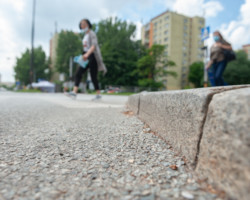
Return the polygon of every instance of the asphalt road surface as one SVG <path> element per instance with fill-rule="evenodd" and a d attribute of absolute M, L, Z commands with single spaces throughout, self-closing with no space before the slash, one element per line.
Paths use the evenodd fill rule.
<path fill-rule="evenodd" d="M 134 199 L 148 200 L 159 199 L 220 199 L 217 194 L 211 193 L 203 183 L 197 183 L 192 174 L 187 168 L 183 159 L 175 155 L 170 146 L 153 134 L 147 126 L 129 113 L 124 113 L 127 96 L 103 96 L 102 100 L 92 101 L 93 95 L 78 95 L 77 99 L 73 100 L 62 94 L 37 94 L 0 92 L 0 199 L 121 199 L 125 200 Z"/>

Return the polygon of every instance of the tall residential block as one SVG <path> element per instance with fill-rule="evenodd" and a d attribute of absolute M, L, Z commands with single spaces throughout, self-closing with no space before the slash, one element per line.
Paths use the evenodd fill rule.
<path fill-rule="evenodd" d="M 179 14 L 175 12 L 167 11 L 154 18 L 147 24 L 142 27 L 142 42 L 146 47 L 150 47 L 154 44 L 160 44 L 165 46 L 165 50 L 164 55 L 170 60 L 175 61 L 176 67 L 168 69 L 176 72 L 178 76 L 175 78 L 168 76 L 165 78 L 164 82 L 168 90 L 174 90 L 181 89 L 188 85 L 188 78 L 189 66 L 193 63 L 199 61 L 203 61 L 204 54 L 202 48 L 204 44 L 201 40 L 201 30 L 205 25 L 205 19 L 202 17 L 190 17 Z"/>

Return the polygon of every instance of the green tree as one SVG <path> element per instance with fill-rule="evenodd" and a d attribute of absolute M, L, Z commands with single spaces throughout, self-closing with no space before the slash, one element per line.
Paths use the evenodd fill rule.
<path fill-rule="evenodd" d="M 140 58 L 137 62 L 137 69 L 133 72 L 138 74 L 139 78 L 138 85 L 144 87 L 159 88 L 164 86 L 163 81 L 162 83 L 161 79 L 167 76 L 171 76 L 175 77 L 177 76 L 176 72 L 168 70 L 169 66 L 170 67 L 176 66 L 174 62 L 167 59 L 167 57 L 163 56 L 165 46 L 155 44 L 150 48 L 146 50 L 145 55 Z"/>
<path fill-rule="evenodd" d="M 27 50 L 23 53 L 22 53 L 21 57 L 16 59 L 16 64 L 14 68 L 15 74 L 15 79 L 20 81 L 22 84 L 26 85 L 30 83 L 30 75 L 29 77 L 30 71 L 30 60 L 31 52 L 29 49 L 25 49 Z M 41 79 L 47 79 L 51 78 L 48 76 L 51 74 L 47 74 L 46 75 L 45 70 L 48 69 L 48 60 L 46 59 L 46 55 L 41 46 L 37 47 L 39 48 L 34 48 L 34 72 L 36 79 L 36 80 Z"/>
<path fill-rule="evenodd" d="M 237 58 L 235 61 L 229 62 L 224 73 L 224 78 L 226 82 L 230 85 L 246 84 L 250 84 L 250 60 L 247 59 L 247 54 L 242 50 L 235 53 Z"/>
<path fill-rule="evenodd" d="M 56 63 L 56 70 L 61 73 L 64 73 L 68 78 L 69 74 L 69 61 L 71 56 L 73 57 L 81 54 L 82 52 L 82 44 L 80 34 L 75 33 L 71 31 L 61 31 L 59 34 L 58 41 L 58 45 L 56 51 L 57 58 Z"/>
<path fill-rule="evenodd" d="M 203 85 L 204 68 L 204 63 L 202 62 L 194 62 L 191 66 L 190 64 L 189 71 L 188 80 L 192 83 L 193 83 L 196 88 L 202 87 Z"/>
<path fill-rule="evenodd" d="M 97 35 L 104 62 L 109 72 L 104 76 L 100 76 L 100 81 L 103 86 L 111 84 L 113 85 L 117 85 L 132 86 L 137 85 L 138 79 L 137 75 L 132 73 L 136 68 L 136 63 L 140 55 L 141 51 L 141 45 L 140 41 L 136 41 L 132 40 L 135 33 L 136 27 L 134 24 L 128 23 L 126 21 L 122 21 L 117 18 L 110 18 L 101 21 L 96 25 Z"/>

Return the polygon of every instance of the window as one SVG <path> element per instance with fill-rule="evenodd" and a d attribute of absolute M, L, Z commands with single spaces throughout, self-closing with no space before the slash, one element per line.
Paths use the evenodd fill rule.
<path fill-rule="evenodd" d="M 150 28 L 150 25 L 148 23 L 145 28 L 147 32 Z"/>
<path fill-rule="evenodd" d="M 168 33 L 168 31 L 165 31 L 164 34 L 167 35 Z"/>
<path fill-rule="evenodd" d="M 164 39 L 165 42 L 169 40 L 168 39 L 167 37 L 165 38 Z"/>
<path fill-rule="evenodd" d="M 164 70 L 168 70 L 168 66 L 164 66 L 163 68 Z"/>
<path fill-rule="evenodd" d="M 166 21 L 169 20 L 169 16 L 166 16 L 165 19 Z"/>
<path fill-rule="evenodd" d="M 197 57 L 197 59 L 201 60 L 203 58 L 203 54 L 198 54 Z"/>
<path fill-rule="evenodd" d="M 188 19 L 186 17 L 184 20 L 185 25 L 188 21 Z"/>
<path fill-rule="evenodd" d="M 162 82 L 164 86 L 165 85 L 166 87 L 167 83 L 167 80 L 163 80 Z"/>
<path fill-rule="evenodd" d="M 168 28 L 169 26 L 169 24 L 166 24 L 165 27 Z"/>
<path fill-rule="evenodd" d="M 185 87 L 186 83 L 186 80 L 182 80 L 182 87 Z"/>
<path fill-rule="evenodd" d="M 157 26 L 157 22 L 155 22 L 154 24 L 155 28 Z"/>

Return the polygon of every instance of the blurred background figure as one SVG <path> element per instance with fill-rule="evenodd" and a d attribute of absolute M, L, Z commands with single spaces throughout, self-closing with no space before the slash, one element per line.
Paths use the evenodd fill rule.
<path fill-rule="evenodd" d="M 107 71 L 106 66 L 104 65 L 100 49 L 98 43 L 97 37 L 94 31 L 92 31 L 92 25 L 88 19 L 84 19 L 79 22 L 79 27 L 84 34 L 83 41 L 82 39 L 83 48 L 83 52 L 82 57 L 84 61 L 88 61 L 86 66 L 79 66 L 76 73 L 75 78 L 75 84 L 72 92 L 68 93 L 70 97 L 76 98 L 78 90 L 78 88 L 82 78 L 82 76 L 89 68 L 90 72 L 91 78 L 95 88 L 96 92 L 96 96 L 93 100 L 101 99 L 101 98 L 98 79 L 98 71 L 104 71 L 104 75 Z"/>
<path fill-rule="evenodd" d="M 205 69 L 209 70 L 210 76 L 209 74 L 210 81 L 212 86 L 222 86 L 227 85 L 224 81 L 223 77 L 223 73 L 225 69 L 227 64 L 227 60 L 225 56 L 225 51 L 228 50 L 232 50 L 231 44 L 226 41 L 218 30 L 213 33 L 213 37 L 215 42 L 212 46 L 210 52 L 210 60 L 207 65 Z M 208 68 L 212 67 L 212 69 L 210 69 Z"/>

